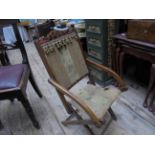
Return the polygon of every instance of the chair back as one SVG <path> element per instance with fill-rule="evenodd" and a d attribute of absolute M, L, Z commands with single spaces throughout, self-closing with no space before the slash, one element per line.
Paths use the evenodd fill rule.
<path fill-rule="evenodd" d="M 16 48 L 19 48 L 22 55 L 23 60 L 22 63 L 24 64 L 28 64 L 29 66 L 29 62 L 26 50 L 21 37 L 20 34 L 19 30 L 17 26 L 17 25 L 19 21 L 18 19 L 0 19 L 0 27 L 10 26 L 10 24 L 13 28 L 14 33 L 17 41 L 16 44 Z M 8 47 L 6 46 L 13 47 L 11 46 L 6 44 L 3 46 Z"/>
<path fill-rule="evenodd" d="M 48 36 L 35 42 L 36 46 L 48 72 L 51 78 L 53 78 L 60 84 L 67 89 L 71 88 L 74 84 L 85 76 L 88 75 L 88 71 L 83 55 L 79 41 L 78 37 L 76 32 L 72 31 L 66 31 L 62 32 L 56 31 L 51 31 Z"/>

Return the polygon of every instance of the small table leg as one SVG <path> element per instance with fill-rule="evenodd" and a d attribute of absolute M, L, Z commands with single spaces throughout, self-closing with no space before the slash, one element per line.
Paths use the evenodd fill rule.
<path fill-rule="evenodd" d="M 151 91 L 152 91 L 155 84 L 155 64 L 152 64 L 150 75 L 150 79 L 148 88 L 145 99 L 143 105 L 144 107 L 148 107 L 148 99 L 151 93 Z M 153 99 L 152 98 L 152 100 L 153 100 Z M 151 102 L 152 102 L 152 101 L 151 100 Z"/>
<path fill-rule="evenodd" d="M 119 75 L 120 73 L 119 64 L 120 58 L 121 48 L 119 47 L 117 47 L 115 55 L 116 59 L 115 57 L 116 62 L 114 63 L 116 63 L 115 67 L 116 65 L 116 71 Z"/>
<path fill-rule="evenodd" d="M 2 123 L 0 119 L 0 130 L 4 128 L 3 124 Z"/>
<path fill-rule="evenodd" d="M 119 63 L 119 72 L 121 77 L 123 77 L 123 66 L 124 60 L 125 52 L 121 52 L 120 54 Z"/>

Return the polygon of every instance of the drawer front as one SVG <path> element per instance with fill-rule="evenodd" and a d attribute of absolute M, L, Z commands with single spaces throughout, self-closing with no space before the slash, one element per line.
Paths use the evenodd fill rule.
<path fill-rule="evenodd" d="M 86 25 L 86 31 L 89 32 L 100 34 L 102 33 L 102 24 L 95 22 L 97 23 L 91 23 Z"/>
<path fill-rule="evenodd" d="M 88 47 L 88 55 L 97 59 L 101 61 L 103 60 L 103 51 L 102 50 L 98 50 L 94 48 L 90 47 Z"/>
<path fill-rule="evenodd" d="M 96 82 L 99 81 L 102 83 L 106 82 L 109 78 L 107 74 L 100 69 L 93 66 L 87 66 L 90 68 L 91 72 L 91 74 L 94 78 Z M 96 60 L 91 57 L 88 57 L 89 60 L 94 61 L 99 64 L 104 64 L 100 61 Z M 105 65 L 107 66 L 106 63 Z"/>
<path fill-rule="evenodd" d="M 99 35 L 89 34 L 87 32 L 87 41 L 89 45 L 95 46 L 101 48 L 103 47 L 103 36 L 101 35 L 97 36 Z"/>
<path fill-rule="evenodd" d="M 94 68 L 90 68 L 92 69 L 91 73 L 94 77 L 94 78 L 98 80 L 103 81 L 104 77 L 103 78 L 103 73 L 100 71 Z"/>
<path fill-rule="evenodd" d="M 89 20 L 86 20 L 86 31 L 89 32 L 96 33 L 97 34 L 101 34 L 103 32 L 104 24 L 106 20 L 101 19 L 103 20 L 95 19 L 91 20 L 93 19 Z"/>
<path fill-rule="evenodd" d="M 91 67 L 91 75 L 95 78 L 93 79 L 97 80 L 101 82 L 104 82 L 108 80 L 108 76 L 101 70 L 97 69 L 93 67 Z"/>
<path fill-rule="evenodd" d="M 101 32 L 101 27 L 99 26 L 94 25 L 92 24 L 93 25 L 88 25 L 87 28 L 87 32 L 91 32 L 100 34 L 102 31 Z"/>

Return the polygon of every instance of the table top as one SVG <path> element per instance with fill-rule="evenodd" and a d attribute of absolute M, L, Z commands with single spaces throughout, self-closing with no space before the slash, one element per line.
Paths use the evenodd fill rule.
<path fill-rule="evenodd" d="M 145 47 L 153 49 L 155 49 L 155 44 L 151 43 L 149 43 L 141 41 L 130 39 L 128 39 L 125 33 L 120 33 L 122 34 L 117 34 L 113 36 L 113 39 L 119 40 L 125 42 L 123 43 L 132 44 Z"/>

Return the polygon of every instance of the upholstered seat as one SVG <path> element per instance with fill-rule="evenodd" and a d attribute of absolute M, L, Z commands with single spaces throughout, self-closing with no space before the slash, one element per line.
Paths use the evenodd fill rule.
<path fill-rule="evenodd" d="M 0 67 L 0 90 L 14 88 L 16 88 L 19 84 L 21 80 L 22 75 L 25 68 L 26 70 L 27 66 L 23 64 L 18 64 L 16 65 L 8 66 L 4 66 Z"/>
<path fill-rule="evenodd" d="M 100 121 L 102 121 L 104 116 L 109 108 L 110 108 L 112 104 L 117 98 L 121 92 L 120 91 L 120 90 L 115 87 L 111 85 L 108 86 L 104 88 L 98 87 L 90 84 L 81 89 L 77 95 L 78 96 L 82 99 L 88 103 L 88 105 L 91 109 L 96 115 Z M 86 112 L 80 107 L 77 104 L 73 103 L 76 108 L 80 110 L 79 111 L 81 115 L 84 119 L 90 119 Z"/>

